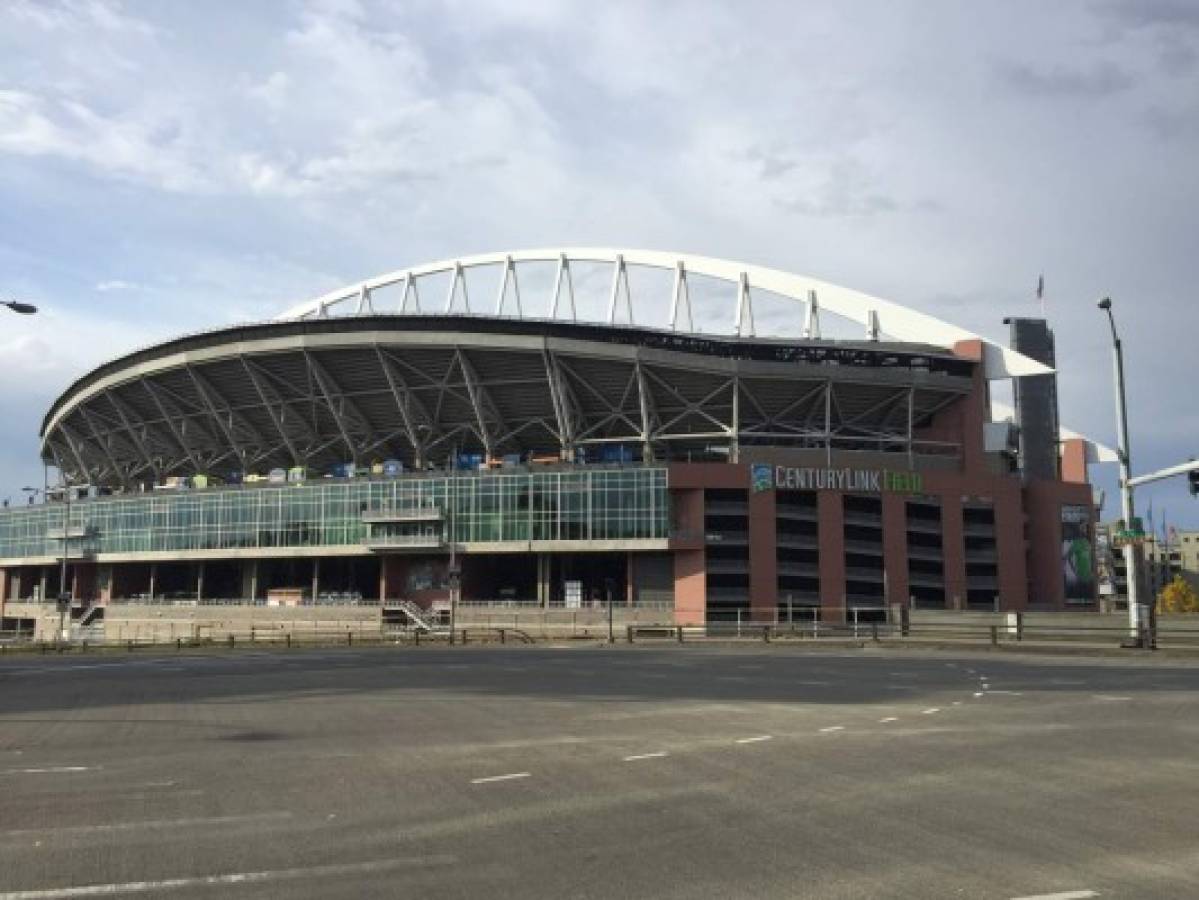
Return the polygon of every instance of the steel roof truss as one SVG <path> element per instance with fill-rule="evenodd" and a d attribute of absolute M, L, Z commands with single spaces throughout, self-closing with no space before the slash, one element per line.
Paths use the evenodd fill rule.
<path fill-rule="evenodd" d="M 117 413 L 125 430 L 134 446 L 142 456 L 154 477 L 155 481 L 159 480 L 161 473 L 161 468 L 149 450 L 144 434 L 140 435 L 134 429 L 123 400 L 121 400 L 115 391 L 111 389 L 104 391 L 103 395 Z"/>
<path fill-rule="evenodd" d="M 197 392 L 209 413 L 233 448 L 244 469 L 273 452 L 278 445 L 272 446 L 248 419 L 235 411 L 227 398 L 191 365 L 186 365 L 185 368 Z M 252 459 L 250 451 L 238 438 L 234 430 L 235 419 L 240 419 L 238 425 L 254 437 L 258 446 L 258 456 Z M 214 395 L 226 407 L 228 418 L 227 423 L 213 399 Z M 266 447 L 273 447 L 270 451 L 264 452 Z"/>
<path fill-rule="evenodd" d="M 110 464 L 113 475 L 120 478 L 123 485 L 128 484 L 128 476 L 125 468 L 118 463 L 112 451 L 109 441 L 111 437 L 111 432 L 102 433 L 96 426 L 92 412 L 84 405 L 80 405 L 80 414 L 90 430 L 94 440 Z"/>
<path fill-rule="evenodd" d="M 205 472 L 205 467 L 201 462 L 195 451 L 188 443 L 178 422 L 158 392 L 157 388 L 149 379 L 142 377 L 139 382 L 158 410 L 172 435 L 187 459 L 191 462 L 197 472 Z"/>
<path fill-rule="evenodd" d="M 244 356 L 239 357 L 243 367 L 260 398 L 262 403 L 292 459 L 293 464 L 303 463 L 305 457 L 301 455 L 284 427 L 280 413 L 276 408 L 276 404 L 283 405 L 279 400 L 268 397 L 265 387 L 254 368 Z"/>

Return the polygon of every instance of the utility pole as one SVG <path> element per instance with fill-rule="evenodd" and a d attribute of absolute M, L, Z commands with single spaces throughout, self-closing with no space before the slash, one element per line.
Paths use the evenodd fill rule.
<path fill-rule="evenodd" d="M 1118 454 L 1120 466 L 1120 487 L 1122 512 L 1126 529 L 1132 530 L 1134 526 L 1134 507 L 1122 348 L 1122 343 L 1118 335 L 1111 310 L 1112 302 L 1110 298 L 1104 298 L 1098 302 L 1098 308 L 1107 313 L 1113 341 L 1113 370 L 1116 393 L 1116 410 L 1118 434 Z M 1130 637 L 1140 640 L 1139 584 L 1136 547 L 1131 539 L 1125 543 L 1123 548 L 1127 575 L 1127 600 Z"/>
<path fill-rule="evenodd" d="M 449 643 L 453 644 L 455 640 L 457 597 L 460 584 L 460 574 L 458 568 L 456 553 L 455 530 L 457 453 L 457 447 L 455 447 L 450 458 L 450 467 L 448 488 L 449 502 L 449 508 L 447 518 L 447 527 L 450 553 L 449 558 L 448 581 L 450 608 Z"/>

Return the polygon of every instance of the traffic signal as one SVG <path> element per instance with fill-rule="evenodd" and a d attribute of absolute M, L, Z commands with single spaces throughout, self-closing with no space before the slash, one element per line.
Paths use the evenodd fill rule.
<path fill-rule="evenodd" d="M 1192 496 L 1199 496 L 1199 469 L 1195 470 L 1192 470 L 1187 473 L 1189 490 Z"/>

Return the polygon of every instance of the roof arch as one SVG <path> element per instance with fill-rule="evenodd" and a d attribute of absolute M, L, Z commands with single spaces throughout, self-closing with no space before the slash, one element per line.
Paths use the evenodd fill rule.
<path fill-rule="evenodd" d="M 1082 440 L 1086 447 L 1087 463 L 1113 463 L 1119 461 L 1119 456 L 1116 450 L 1084 434 L 1075 431 L 1063 425 L 1059 425 L 1059 440 L 1063 441 L 1074 439 Z M 1015 408 L 1009 404 L 995 400 L 991 400 L 991 412 L 993 421 L 999 422 L 1006 421 L 1014 421 L 1016 414 Z"/>
<path fill-rule="evenodd" d="M 821 311 L 864 325 L 868 339 L 878 339 L 882 333 L 899 340 L 950 347 L 962 340 L 981 340 L 986 377 L 996 379 L 1052 373 L 1053 369 L 1007 347 L 935 317 L 900 304 L 809 277 L 757 265 L 684 253 L 635 249 L 597 248 L 542 248 L 483 254 L 437 261 L 387 273 L 346 286 L 290 308 L 277 318 L 284 320 L 384 312 L 402 313 L 449 312 L 460 295 L 470 311 L 465 282 L 465 270 L 494 266 L 501 272 L 489 315 L 503 315 L 506 303 L 515 307 L 518 318 L 576 319 L 571 263 L 611 264 L 612 274 L 606 317 L 609 324 L 615 323 L 618 305 L 626 307 L 631 322 L 637 319 L 627 273 L 629 267 L 643 267 L 674 272 L 667 329 L 693 331 L 687 279 L 691 273 L 729 284 L 729 334 L 754 335 L 753 290 L 766 291 L 801 305 L 796 337 L 818 338 Z M 521 297 L 517 268 L 526 263 L 551 263 L 557 265 L 552 290 L 548 297 Z M 421 279 L 450 273 L 448 295 L 441 298 L 421 295 Z M 378 309 L 373 301 L 373 291 L 399 285 L 401 297 L 395 309 Z M 690 327 L 679 329 L 684 312 Z"/>

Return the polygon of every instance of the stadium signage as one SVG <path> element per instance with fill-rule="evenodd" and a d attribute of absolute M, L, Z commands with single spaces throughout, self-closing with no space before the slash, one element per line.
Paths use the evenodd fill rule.
<path fill-rule="evenodd" d="M 890 492 L 905 493 L 918 493 L 922 491 L 922 476 L 918 473 L 874 469 L 774 466 L 767 464 L 752 464 L 751 469 L 751 483 L 754 491 L 762 491 L 774 488 L 796 490 L 829 490 L 874 493 Z"/>

